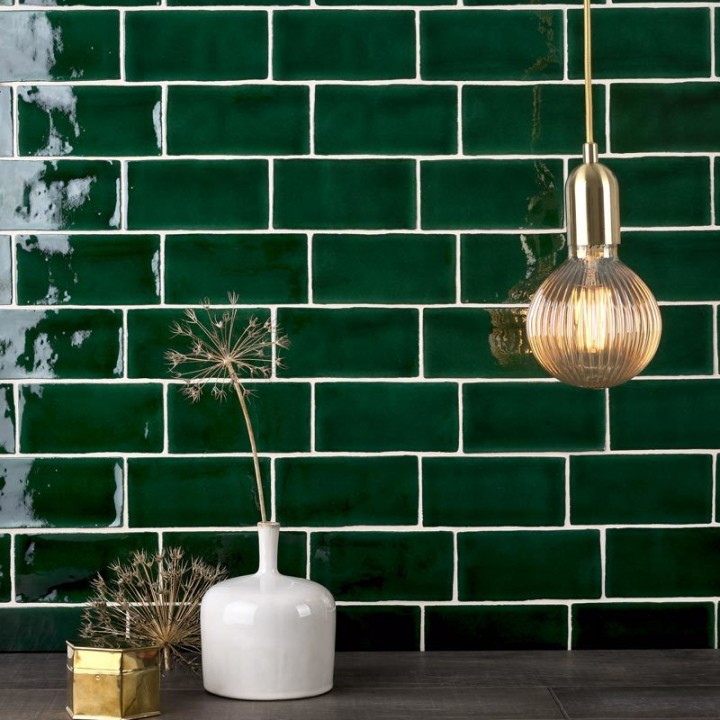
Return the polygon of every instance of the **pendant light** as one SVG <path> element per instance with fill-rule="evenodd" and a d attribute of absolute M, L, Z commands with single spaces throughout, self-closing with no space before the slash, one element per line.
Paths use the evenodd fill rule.
<path fill-rule="evenodd" d="M 591 62 L 590 0 L 584 0 L 584 46 L 586 141 L 583 146 L 583 162 L 570 173 L 565 188 L 565 205 L 569 257 L 540 286 L 530 304 L 527 317 L 527 332 L 530 346 L 536 359 L 551 375 L 568 384 L 588 388 L 607 388 L 626 382 L 643 370 L 655 355 L 661 335 L 661 318 L 658 304 L 646 284 L 617 257 L 620 238 L 619 200 L 617 178 L 609 169 L 598 161 L 598 145 L 593 141 Z"/>

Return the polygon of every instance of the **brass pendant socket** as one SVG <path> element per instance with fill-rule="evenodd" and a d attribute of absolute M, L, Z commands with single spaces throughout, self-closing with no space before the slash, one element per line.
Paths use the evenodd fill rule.
<path fill-rule="evenodd" d="M 610 169 L 598 162 L 598 147 L 596 143 L 585 143 L 583 147 L 583 162 L 570 173 L 565 188 L 568 246 L 571 254 L 582 258 L 589 254 L 610 256 L 615 254 L 615 248 L 620 242 L 619 190 L 617 179 Z"/>

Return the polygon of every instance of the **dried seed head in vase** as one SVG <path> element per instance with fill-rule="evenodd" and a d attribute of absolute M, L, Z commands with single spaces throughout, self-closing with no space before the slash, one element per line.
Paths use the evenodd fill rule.
<path fill-rule="evenodd" d="M 170 326 L 173 336 L 186 339 L 189 348 L 185 351 L 167 350 L 166 358 L 173 376 L 187 381 L 183 391 L 194 403 L 200 399 L 204 390 L 209 386 L 212 397 L 218 400 L 225 400 L 229 389 L 235 393 L 243 415 L 253 456 L 254 467 L 261 521 L 267 523 L 267 517 L 256 441 L 247 403 L 248 393 L 240 378 L 254 377 L 267 378 L 272 375 L 273 368 L 281 364 L 277 350 L 288 348 L 289 342 L 269 320 L 262 322 L 253 317 L 243 326 L 237 322 L 237 295 L 229 293 L 230 310 L 212 311 L 208 300 L 204 301 L 201 313 L 191 308 L 185 310 L 185 319 Z"/>

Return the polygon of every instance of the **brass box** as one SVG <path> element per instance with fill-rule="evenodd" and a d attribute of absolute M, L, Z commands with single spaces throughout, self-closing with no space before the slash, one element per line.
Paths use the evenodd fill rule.
<path fill-rule="evenodd" d="M 132 720 L 159 715 L 159 697 L 160 681 L 159 648 L 154 647 L 123 649 L 109 649 L 77 647 L 67 642 L 67 710 L 71 718 L 89 720 Z"/>

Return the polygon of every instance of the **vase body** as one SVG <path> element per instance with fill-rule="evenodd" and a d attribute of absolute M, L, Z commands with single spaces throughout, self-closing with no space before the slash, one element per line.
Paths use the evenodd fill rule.
<path fill-rule="evenodd" d="M 332 689 L 335 645 L 335 603 L 331 594 L 319 584 L 303 579 L 282 575 L 277 571 L 277 552 L 280 526 L 275 523 L 258 523 L 259 568 L 256 574 L 229 579 L 217 584 L 205 594 L 201 607 L 202 665 L 204 687 L 209 692 L 226 697 L 249 700 L 276 700 L 309 697 L 325 693 Z"/>

